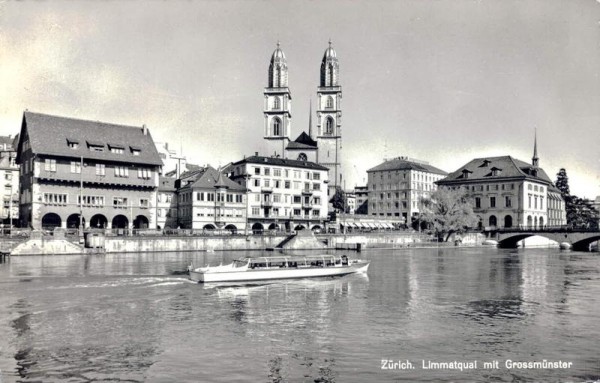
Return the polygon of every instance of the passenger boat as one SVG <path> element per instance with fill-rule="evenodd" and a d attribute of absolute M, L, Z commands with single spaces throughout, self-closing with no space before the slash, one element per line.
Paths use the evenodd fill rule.
<path fill-rule="evenodd" d="M 328 255 L 311 255 L 309 256 L 282 256 L 251 258 L 245 258 L 233 261 L 232 264 L 194 268 L 191 264 L 188 268 L 190 280 L 197 282 L 232 282 L 255 281 L 277 279 L 304 278 L 316 277 L 337 276 L 355 273 L 366 273 L 371 261 L 349 259 L 344 255 L 340 256 Z"/>

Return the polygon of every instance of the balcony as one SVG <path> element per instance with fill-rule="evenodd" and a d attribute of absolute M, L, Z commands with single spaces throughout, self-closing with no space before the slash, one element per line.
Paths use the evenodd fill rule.
<path fill-rule="evenodd" d="M 301 193 L 304 195 L 312 195 L 313 193 L 313 191 L 309 189 L 303 189 Z"/>
<path fill-rule="evenodd" d="M 273 205 L 273 201 L 269 201 L 271 200 L 267 201 L 262 201 L 261 204 L 262 207 L 272 207 Z"/>
<path fill-rule="evenodd" d="M 262 187 L 261 189 L 261 193 L 271 193 L 273 192 L 273 188 L 271 187 Z"/>

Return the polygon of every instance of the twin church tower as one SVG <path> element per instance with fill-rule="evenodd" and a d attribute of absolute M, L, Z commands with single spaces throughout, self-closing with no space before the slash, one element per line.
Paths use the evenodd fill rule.
<path fill-rule="evenodd" d="M 312 104 L 310 110 L 308 133 L 303 131 L 293 142 L 290 138 L 291 132 L 291 94 L 288 84 L 288 69 L 286 57 L 280 47 L 279 41 L 271 58 L 268 73 L 268 84 L 264 91 L 264 138 L 266 142 L 269 156 L 273 155 L 283 158 L 305 161 L 315 162 L 329 169 L 329 187 L 342 186 L 341 159 L 341 106 L 342 90 L 339 84 L 339 65 L 336 53 L 329 40 L 329 46 L 325 51 L 321 62 L 319 86 L 317 88 L 317 126 L 314 132 L 312 125 Z"/>

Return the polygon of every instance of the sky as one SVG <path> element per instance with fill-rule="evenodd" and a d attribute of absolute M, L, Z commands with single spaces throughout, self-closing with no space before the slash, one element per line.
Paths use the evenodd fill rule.
<path fill-rule="evenodd" d="M 287 58 L 292 99 L 292 140 L 308 127 L 310 102 L 315 102 L 321 59 L 330 39 L 339 59 L 342 90 L 342 159 L 347 189 L 366 183 L 367 170 L 392 157 L 406 156 L 423 160 L 450 173 L 475 158 L 509 155 L 530 163 L 536 129 L 540 164 L 554 181 L 560 168 L 566 168 L 572 194 L 594 199 L 600 192 L 600 0 L 394 1 L 213 1 L 144 2 L 132 0 L 71 2 L 55 1 L 0 1 L 0 135 L 18 134 L 23 110 L 135 126 L 147 125 L 155 141 L 168 142 L 171 148 L 180 149 L 191 163 L 220 166 L 266 149 L 263 138 L 263 95 L 270 57 L 279 40 Z"/>

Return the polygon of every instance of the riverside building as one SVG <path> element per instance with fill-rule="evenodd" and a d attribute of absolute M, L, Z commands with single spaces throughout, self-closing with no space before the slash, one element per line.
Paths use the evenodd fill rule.
<path fill-rule="evenodd" d="M 0 187 L 0 193 L 2 204 L 0 211 L 0 224 L 9 225 L 18 223 L 18 218 L 19 202 L 18 198 L 19 192 L 19 167 L 16 161 L 16 150 L 14 144 L 15 138 L 8 136 L 0 136 L 0 180 L 2 184 Z"/>
<path fill-rule="evenodd" d="M 328 216 L 328 199 L 327 194 L 328 168 L 312 162 L 273 157 L 264 157 L 257 154 L 234 163 L 231 166 L 230 178 L 248 190 L 247 208 L 249 228 L 256 232 L 266 230 L 292 230 L 309 229 L 318 230 L 323 229 Z"/>
<path fill-rule="evenodd" d="M 223 229 L 233 232 L 246 230 L 246 188 L 224 176 L 222 172 L 208 166 L 202 169 L 183 175 L 178 192 L 178 214 L 179 226 L 184 229 L 201 229 L 208 230 Z"/>
<path fill-rule="evenodd" d="M 368 214 L 374 216 L 401 217 L 404 224 L 411 224 L 411 218 L 419 215 L 420 207 L 419 200 L 437 188 L 435 182 L 442 179 L 448 174 L 444 171 L 432 166 L 427 162 L 406 157 L 399 157 L 384 161 L 379 165 L 368 170 Z"/>
<path fill-rule="evenodd" d="M 20 226 L 37 229 L 72 228 L 82 227 L 117 229 L 156 227 L 156 196 L 159 180 L 158 176 L 162 163 L 149 131 L 145 126 L 135 127 L 27 112 L 23 115 L 16 160 L 20 167 Z"/>
<path fill-rule="evenodd" d="M 479 218 L 479 227 L 488 229 L 517 227 L 528 228 L 541 228 L 566 224 L 566 214 L 564 200 L 546 173 L 539 165 L 536 142 L 534 146 L 534 153 L 531 164 L 508 156 L 478 158 L 474 159 L 450 174 L 445 178 L 436 183 L 440 186 L 455 188 L 463 188 L 468 191 L 474 200 L 474 211 Z"/>

